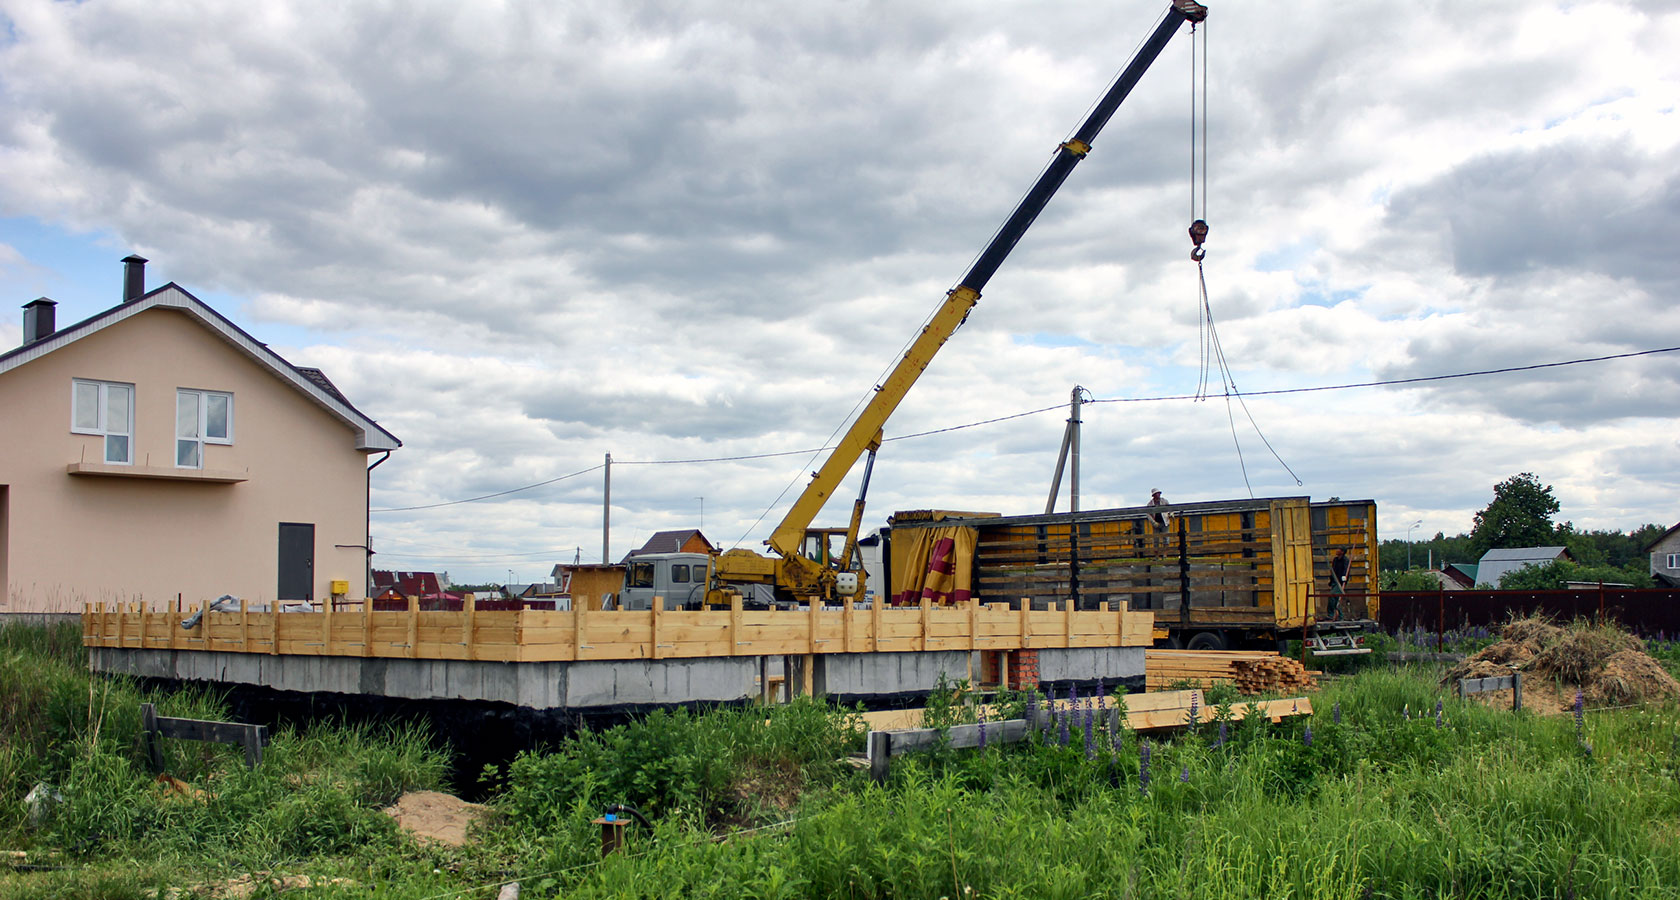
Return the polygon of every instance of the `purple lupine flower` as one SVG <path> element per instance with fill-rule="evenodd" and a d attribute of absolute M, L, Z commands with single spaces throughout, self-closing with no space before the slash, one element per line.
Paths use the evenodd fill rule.
<path fill-rule="evenodd" d="M 1141 744 L 1140 750 L 1139 777 L 1140 793 L 1147 795 L 1150 782 L 1150 773 L 1149 769 L 1151 754 L 1151 745 L 1146 738 Z"/>
<path fill-rule="evenodd" d="M 1085 756 L 1087 760 L 1093 759 L 1095 754 L 1095 742 L 1094 719 L 1092 712 L 1088 707 L 1085 711 L 1084 728 L 1084 740 Z"/>
<path fill-rule="evenodd" d="M 1190 727 L 1194 729 L 1198 722 L 1198 706 L 1199 692 L 1191 692 L 1188 717 Z"/>
<path fill-rule="evenodd" d="M 1409 704 L 1406 704 L 1403 711 L 1404 718 L 1409 722 L 1411 718 L 1409 710 Z"/>
<path fill-rule="evenodd" d="M 1190 775 L 1188 765 L 1184 765 L 1181 771 L 1180 777 L 1179 779 L 1181 783 L 1188 783 L 1190 779 Z"/>
<path fill-rule="evenodd" d="M 1228 726 L 1227 721 L 1222 719 L 1219 723 L 1218 734 L 1218 738 L 1215 744 L 1216 747 L 1223 747 L 1227 741 L 1228 733 Z"/>
<path fill-rule="evenodd" d="M 987 743 L 985 710 L 982 707 L 978 712 L 977 727 L 978 725 L 978 741 L 980 749 L 985 749 Z"/>
<path fill-rule="evenodd" d="M 1072 705 L 1077 704 L 1078 700 L 1078 696 L 1077 685 L 1070 682 L 1068 696 L 1069 704 Z"/>
<path fill-rule="evenodd" d="M 1058 716 L 1058 734 L 1060 746 L 1066 747 L 1070 739 L 1070 732 L 1069 719 L 1072 713 L 1072 710 L 1060 710 Z"/>
<path fill-rule="evenodd" d="M 1308 723 L 1303 733 L 1303 742 L 1306 747 L 1311 747 L 1313 739 L 1310 723 Z"/>
<path fill-rule="evenodd" d="M 1576 694 L 1572 708 L 1577 732 L 1578 741 L 1584 742 L 1584 695 L 1579 689 Z"/>
<path fill-rule="evenodd" d="M 1099 709 L 1106 707 L 1106 701 L 1105 686 L 1103 681 L 1099 680 L 1097 684 L 1096 693 L 1096 704 Z"/>
<path fill-rule="evenodd" d="M 1342 720 L 1340 704 L 1338 700 L 1333 707 L 1333 723 L 1340 726 Z"/>
<path fill-rule="evenodd" d="M 1439 699 L 1436 704 L 1435 715 L 1435 723 L 1437 728 L 1441 728 L 1444 727 L 1443 711 L 1443 704 Z"/>

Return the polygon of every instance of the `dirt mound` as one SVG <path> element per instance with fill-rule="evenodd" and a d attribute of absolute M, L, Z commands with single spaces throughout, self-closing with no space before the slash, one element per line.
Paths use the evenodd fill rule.
<path fill-rule="evenodd" d="M 384 810 L 402 828 L 412 833 L 420 840 L 459 846 L 467 843 L 467 830 L 470 825 L 487 814 L 488 807 L 467 802 L 448 794 L 429 791 L 418 791 L 404 794 L 394 805 Z"/>
<path fill-rule="evenodd" d="M 1450 686 L 1459 679 L 1504 676 L 1516 669 L 1558 685 L 1561 693 L 1572 694 L 1578 688 L 1593 705 L 1615 705 L 1680 697 L 1680 683 L 1643 651 L 1643 641 L 1613 626 L 1594 626 L 1581 622 L 1564 629 L 1537 617 L 1510 621 L 1501 631 L 1502 639 L 1450 668 L 1442 679 L 1442 686 Z"/>
<path fill-rule="evenodd" d="M 1652 698 L 1680 698 L 1680 683 L 1649 656 L 1637 649 L 1616 652 L 1606 660 L 1601 671 L 1586 691 L 1587 699 L 1600 704 L 1625 704 Z"/>

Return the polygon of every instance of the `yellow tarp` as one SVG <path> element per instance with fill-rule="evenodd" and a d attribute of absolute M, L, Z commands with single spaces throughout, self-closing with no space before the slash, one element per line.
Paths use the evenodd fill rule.
<path fill-rule="evenodd" d="M 959 526 L 894 530 L 891 546 L 891 567 L 892 589 L 890 602 L 895 605 L 919 605 L 925 596 L 934 604 L 966 603 L 972 596 L 972 562 L 977 539 L 976 528 Z"/>

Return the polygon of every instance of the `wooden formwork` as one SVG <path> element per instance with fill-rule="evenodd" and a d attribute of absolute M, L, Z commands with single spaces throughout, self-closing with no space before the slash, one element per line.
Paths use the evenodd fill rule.
<path fill-rule="evenodd" d="M 660 601 L 647 611 L 541 610 L 480 611 L 469 601 L 461 611 L 375 611 L 361 601 L 340 602 L 318 612 L 204 612 L 196 629 L 181 629 L 186 611 L 145 609 L 133 603 L 87 605 L 82 616 L 84 642 L 87 646 L 297 655 L 479 660 L 519 662 L 650 659 L 838 653 L 1122 647 L 1142 647 L 1151 642 L 1152 615 L 1129 610 L 1123 602 L 1080 611 L 1065 603 L 1054 609 L 1011 609 L 1006 603 L 859 609 L 850 606 L 789 611 L 746 611 L 738 603 L 728 611 L 665 611 Z"/>

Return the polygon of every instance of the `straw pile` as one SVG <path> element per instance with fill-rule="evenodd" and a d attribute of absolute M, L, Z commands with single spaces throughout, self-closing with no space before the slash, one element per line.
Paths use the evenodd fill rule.
<path fill-rule="evenodd" d="M 1619 705 L 1666 698 L 1680 698 L 1680 683 L 1645 652 L 1642 640 L 1614 626 L 1594 626 L 1581 621 L 1565 629 L 1539 618 L 1516 619 L 1501 628 L 1501 640 L 1449 669 L 1441 683 L 1449 686 L 1459 679 L 1509 675 L 1513 668 L 1559 685 L 1565 694 L 1578 690 L 1594 705 Z"/>

